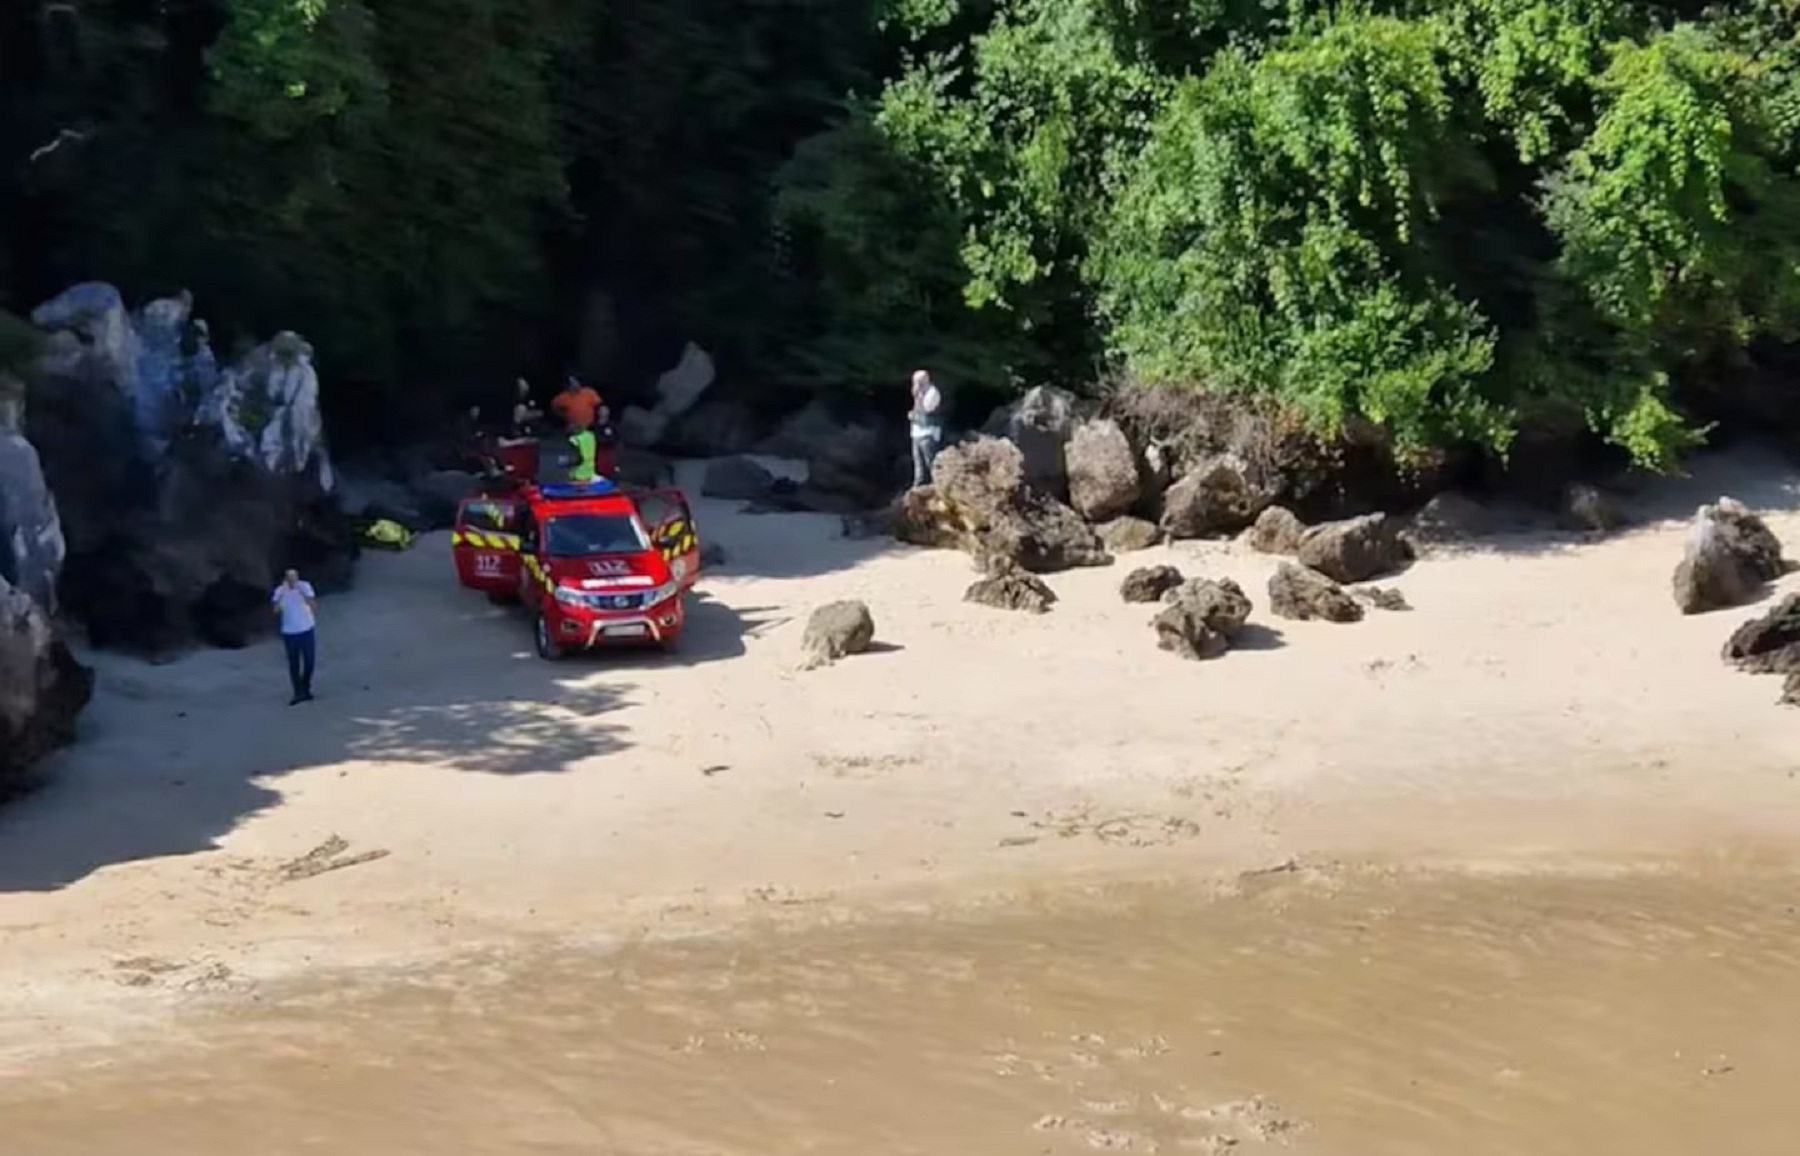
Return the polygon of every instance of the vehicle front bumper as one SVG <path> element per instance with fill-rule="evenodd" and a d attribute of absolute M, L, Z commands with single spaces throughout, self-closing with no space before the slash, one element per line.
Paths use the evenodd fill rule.
<path fill-rule="evenodd" d="M 685 619 L 679 593 L 651 607 L 628 611 L 604 610 L 559 603 L 554 635 L 560 645 L 585 648 L 647 641 L 664 642 L 680 632 Z"/>

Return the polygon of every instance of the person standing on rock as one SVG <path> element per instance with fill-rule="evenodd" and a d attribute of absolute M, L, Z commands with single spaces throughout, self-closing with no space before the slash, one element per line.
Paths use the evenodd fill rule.
<path fill-rule="evenodd" d="M 930 484 L 935 457 L 942 448 L 944 437 L 943 402 L 941 392 L 925 369 L 914 371 L 911 382 L 912 407 L 909 416 L 913 469 L 913 484 L 915 488 Z"/>
<path fill-rule="evenodd" d="M 275 588 L 271 601 L 273 611 L 279 622 L 292 686 L 291 705 L 312 700 L 312 680 L 316 659 L 316 593 L 310 584 L 300 579 L 296 570 L 289 569 L 285 573 L 281 584 Z"/>

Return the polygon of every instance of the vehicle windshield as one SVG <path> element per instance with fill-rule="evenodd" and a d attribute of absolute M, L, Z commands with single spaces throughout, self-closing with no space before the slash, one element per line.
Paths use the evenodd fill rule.
<path fill-rule="evenodd" d="M 552 517 L 544 525 L 544 551 L 550 557 L 578 557 L 610 553 L 633 553 L 647 549 L 649 544 L 634 518 L 626 514 L 571 513 Z"/>

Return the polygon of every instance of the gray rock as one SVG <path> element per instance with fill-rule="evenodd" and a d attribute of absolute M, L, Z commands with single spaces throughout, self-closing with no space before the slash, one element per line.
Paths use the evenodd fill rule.
<path fill-rule="evenodd" d="M 1368 585 L 1355 587 L 1348 591 L 1352 596 L 1372 607 L 1386 611 L 1394 612 L 1407 611 L 1411 609 L 1410 605 L 1402 592 L 1397 588 Z"/>
<path fill-rule="evenodd" d="M 982 432 L 1012 442 L 1020 451 L 1025 484 L 1059 500 L 1069 495 L 1065 450 L 1075 427 L 1077 400 L 1072 393 L 1055 387 L 1039 386 L 1029 390 L 1016 401 L 995 411 Z"/>
<path fill-rule="evenodd" d="M 1116 553 L 1136 552 L 1154 547 L 1162 541 L 1162 534 L 1155 524 L 1145 519 L 1132 516 L 1124 516 L 1103 523 L 1096 527 L 1103 546 L 1109 551 Z"/>
<path fill-rule="evenodd" d="M 713 459 L 707 463 L 701 490 L 703 496 L 731 500 L 753 500 L 766 496 L 776 484 L 775 475 L 755 459 L 742 455 Z"/>
<path fill-rule="evenodd" d="M 1187 660 L 1201 660 L 1219 656 L 1229 650 L 1229 643 L 1225 636 L 1208 627 L 1203 617 L 1190 605 L 1178 602 L 1165 606 L 1150 623 L 1157 636 L 1159 649 L 1169 651 Z"/>
<path fill-rule="evenodd" d="M 1133 570 L 1121 581 L 1120 596 L 1126 603 L 1150 603 L 1162 600 L 1164 595 L 1182 584 L 1185 578 L 1176 567 L 1168 565 L 1154 565 Z"/>
<path fill-rule="evenodd" d="M 1161 601 L 1172 606 L 1179 605 L 1189 607 L 1210 630 L 1230 640 L 1243 629 L 1253 608 L 1251 601 L 1236 580 L 1228 579 L 1190 579 L 1164 592 Z"/>
<path fill-rule="evenodd" d="M 77 717 L 92 697 L 93 672 L 76 661 L 58 636 L 48 616 L 31 597 L 0 578 L 0 798 L 34 786 L 38 761 L 49 752 L 74 740 Z"/>
<path fill-rule="evenodd" d="M 443 528 L 449 523 L 441 521 L 434 526 L 427 517 L 418 496 L 404 484 L 375 475 L 358 472 L 345 472 L 339 476 L 338 495 L 344 512 L 352 517 L 389 519 L 417 532 Z"/>
<path fill-rule="evenodd" d="M 1560 519 L 1567 528 L 1590 533 L 1608 533 L 1625 525 L 1626 520 L 1618 505 L 1611 496 L 1593 485 L 1577 483 L 1567 487 L 1563 493 Z"/>
<path fill-rule="evenodd" d="M 1161 527 L 1173 538 L 1195 538 L 1234 533 L 1247 527 L 1274 499 L 1274 493 L 1253 476 L 1254 472 L 1242 459 L 1230 454 L 1219 454 L 1206 459 L 1186 473 L 1165 491 L 1162 501 Z"/>
<path fill-rule="evenodd" d="M 1043 580 L 1032 574 L 1009 567 L 1000 567 L 998 571 L 975 581 L 965 592 L 964 601 L 1000 609 L 1038 614 L 1046 613 L 1058 598 Z"/>
<path fill-rule="evenodd" d="M 656 411 L 638 406 L 628 405 L 619 412 L 616 422 L 621 442 L 626 445 L 643 448 L 648 448 L 660 445 L 663 441 L 669 425 L 669 419 Z"/>
<path fill-rule="evenodd" d="M 875 627 L 871 612 L 865 603 L 853 599 L 822 604 L 811 613 L 804 629 L 801 646 L 804 666 L 812 668 L 834 662 L 841 658 L 866 652 L 873 643 Z"/>
<path fill-rule="evenodd" d="M 1090 522 L 1104 522 L 1124 515 L 1140 500 L 1142 485 L 1137 456 L 1121 428 L 1112 420 L 1096 419 L 1076 425 L 1064 450 L 1071 506 Z"/>
<path fill-rule="evenodd" d="M 38 453 L 23 433 L 24 386 L 15 380 L 0 376 L 0 576 L 24 592 L 52 616 L 58 611 L 57 585 L 67 551 L 58 507 L 46 481 Z"/>
<path fill-rule="evenodd" d="M 1340 583 L 1360 582 L 1402 569 L 1411 558 L 1411 548 L 1400 535 L 1398 524 L 1386 514 L 1378 513 L 1313 526 L 1302 535 L 1296 555 L 1300 563 Z"/>
<path fill-rule="evenodd" d="M 1693 614 L 1740 605 L 1750 600 L 1763 585 L 1787 572 L 1789 565 L 1782 556 L 1782 545 L 1762 520 L 1736 500 L 1724 496 L 1718 503 L 1701 507 L 1690 526 L 1683 557 L 1675 569 L 1671 583 L 1673 596 L 1682 614 Z"/>
<path fill-rule="evenodd" d="M 1304 566 L 1284 561 L 1267 583 L 1271 612 L 1280 617 L 1296 620 L 1319 620 L 1337 623 L 1352 623 L 1361 621 L 1365 614 L 1364 606 L 1329 578 Z"/>
<path fill-rule="evenodd" d="M 693 409 L 716 380 L 716 368 L 710 355 L 691 341 L 684 348 L 677 363 L 658 378 L 654 388 L 657 400 L 655 410 L 664 420 L 665 425 Z"/>
<path fill-rule="evenodd" d="M 1433 497 L 1413 515 L 1405 527 L 1405 536 L 1420 548 L 1461 544 L 1495 534 L 1504 528 L 1504 521 L 1496 512 L 1473 498 L 1455 491 L 1446 491 Z"/>
<path fill-rule="evenodd" d="M 1283 506 L 1271 506 L 1260 513 L 1255 522 L 1245 533 L 1245 542 L 1251 549 L 1261 553 L 1275 555 L 1295 555 L 1308 528 L 1296 514 Z"/>
<path fill-rule="evenodd" d="M 1800 675 L 1800 594 L 1789 594 L 1768 612 L 1740 625 L 1727 640 L 1722 652 L 1724 660 L 1741 670 L 1759 674 Z"/>

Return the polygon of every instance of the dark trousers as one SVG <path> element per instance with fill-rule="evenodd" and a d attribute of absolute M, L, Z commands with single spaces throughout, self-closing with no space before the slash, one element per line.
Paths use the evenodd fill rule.
<path fill-rule="evenodd" d="M 913 468 L 913 487 L 928 485 L 932 480 L 932 468 L 935 458 L 942 447 L 943 435 L 941 431 L 928 434 L 914 433 L 911 440 Z"/>
<path fill-rule="evenodd" d="M 310 696 L 312 680 L 316 659 L 316 637 L 314 629 L 298 633 L 281 635 L 285 649 L 290 679 L 295 698 Z"/>

